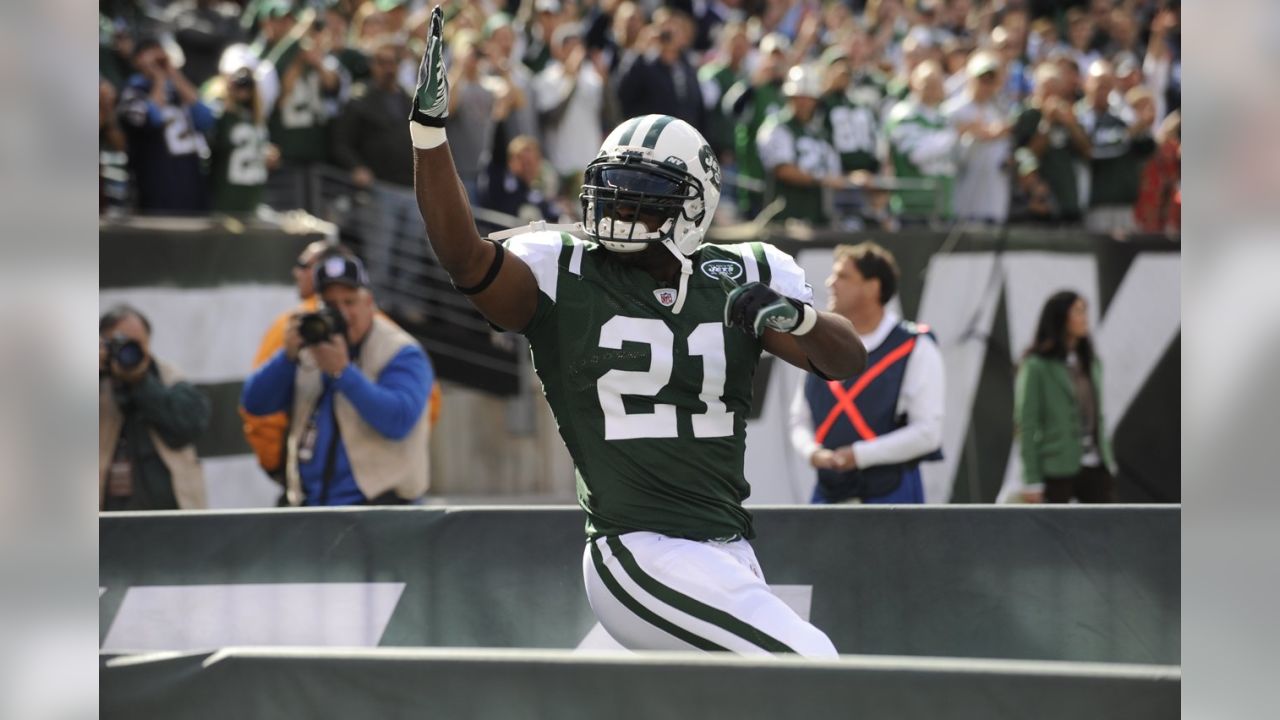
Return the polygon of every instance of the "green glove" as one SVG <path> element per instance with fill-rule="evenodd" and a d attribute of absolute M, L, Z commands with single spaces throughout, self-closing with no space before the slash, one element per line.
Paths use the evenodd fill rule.
<path fill-rule="evenodd" d="M 437 5 L 433 10 L 430 18 L 427 43 L 418 73 L 418 80 L 409 121 L 431 128 L 444 128 L 448 115 L 448 80 L 443 59 L 443 40 L 442 36 L 443 14 L 441 7 Z"/>
<path fill-rule="evenodd" d="M 729 327 L 738 327 L 754 337 L 760 337 L 766 328 L 779 332 L 799 334 L 807 333 L 816 321 L 816 313 L 811 306 L 781 295 L 764 284 L 757 281 L 741 285 L 721 274 L 720 282 L 727 295 L 724 311 L 724 324 Z"/>

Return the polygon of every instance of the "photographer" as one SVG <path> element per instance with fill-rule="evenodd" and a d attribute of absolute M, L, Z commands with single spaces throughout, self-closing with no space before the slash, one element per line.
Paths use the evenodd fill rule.
<path fill-rule="evenodd" d="M 208 400 L 190 384 L 180 381 L 175 369 L 153 358 L 149 353 L 150 323 L 139 311 L 127 306 L 118 306 L 100 317 L 99 490 L 100 511 L 131 510 L 192 509 L 206 507 L 204 477 L 192 443 L 206 429 L 211 412 Z"/>
<path fill-rule="evenodd" d="M 277 316 L 264 334 L 252 363 L 254 369 L 261 367 L 284 348 L 286 332 L 296 315 L 317 311 L 319 300 L 314 287 L 314 270 L 319 261 L 329 253 L 347 253 L 346 248 L 330 245 L 327 240 L 316 240 L 306 246 L 294 262 L 292 273 L 298 294 L 299 304 Z M 284 486 L 285 452 L 285 439 L 288 431 L 289 419 L 287 411 L 261 416 L 250 414 L 241 407 L 239 411 L 242 418 L 245 439 L 254 450 L 261 468 L 274 480 Z"/>
<path fill-rule="evenodd" d="M 315 286 L 325 304 L 318 312 L 295 315 L 286 331 L 284 348 L 246 380 L 241 399 L 244 409 L 255 416 L 291 410 L 286 446 L 286 495 L 290 505 L 405 504 L 427 490 L 429 421 L 425 410 L 434 379 L 432 365 L 418 342 L 378 312 L 363 265 L 355 258 L 334 254 L 323 257 L 315 268 Z"/>

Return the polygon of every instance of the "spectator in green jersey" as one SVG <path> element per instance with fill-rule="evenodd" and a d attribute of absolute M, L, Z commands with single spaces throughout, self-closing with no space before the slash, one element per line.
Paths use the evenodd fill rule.
<path fill-rule="evenodd" d="M 1047 220 L 1062 222 L 1078 222 L 1081 216 L 1080 188 L 1076 165 L 1086 161 L 1092 153 L 1090 140 L 1078 121 L 1069 101 L 1069 85 L 1065 82 L 1060 64 L 1051 61 L 1040 64 L 1035 73 L 1035 88 L 1029 103 L 1015 119 L 1013 135 L 1020 182 L 1035 197 L 1041 184 L 1047 189 L 1050 203 L 1046 208 L 1033 203 L 1032 214 Z"/>
<path fill-rule="evenodd" d="M 1080 126 L 1090 139 L 1089 207 L 1084 224 L 1090 231 L 1122 237 L 1135 229 L 1133 208 L 1138 196 L 1141 167 L 1155 150 L 1152 128 L 1155 118 L 1154 104 L 1145 104 L 1141 113 L 1135 113 L 1126 107 L 1115 107 L 1109 99 L 1116 83 L 1111 63 L 1100 60 L 1091 64 L 1086 82 L 1086 96 L 1076 111 Z"/>
<path fill-rule="evenodd" d="M 759 131 L 757 140 L 760 157 L 767 176 L 767 200 L 770 205 L 780 198 L 784 204 L 773 220 L 796 219 L 815 225 L 829 224 L 824 188 L 844 187 L 846 183 L 840 171 L 839 160 L 828 136 L 820 109 L 821 77 L 817 68 L 798 66 L 791 69 L 783 89 L 788 104 L 782 111 L 766 119 Z"/>
<path fill-rule="evenodd" d="M 268 171 L 278 160 L 278 150 L 269 143 L 261 102 L 252 68 L 242 67 L 229 76 L 217 78 L 210 92 L 218 102 L 218 115 L 210 144 L 212 207 L 214 211 L 231 214 L 246 214 L 254 212 L 262 202 Z"/>
<path fill-rule="evenodd" d="M 911 94 L 891 109 L 886 126 L 890 155 L 895 175 L 903 187 L 891 196 L 891 206 L 895 214 L 909 222 L 924 220 L 931 217 L 948 218 L 952 215 L 951 198 L 956 169 L 957 134 L 942 112 L 944 70 L 938 62 L 930 60 L 920 64 L 911 76 Z"/>
<path fill-rule="evenodd" d="M 707 115 L 707 128 L 706 137 L 723 164 L 732 160 L 735 128 L 733 122 L 721 107 L 721 101 L 732 86 L 745 76 L 747 58 L 752 48 L 745 24 L 740 22 L 725 23 L 720 32 L 719 40 L 713 61 L 704 64 L 698 71 L 698 78 Z"/>
<path fill-rule="evenodd" d="M 759 130 L 766 118 L 777 113 L 786 102 L 782 94 L 782 84 L 789 68 L 787 56 L 790 46 L 786 37 L 779 34 L 770 34 L 761 39 L 755 69 L 747 79 L 740 80 L 731 87 L 721 102 L 721 110 L 734 121 L 735 131 L 734 145 L 736 166 L 730 170 L 736 171 L 739 213 L 747 218 L 754 218 L 763 207 L 764 172 L 757 149 L 756 141 Z"/>
<path fill-rule="evenodd" d="M 268 125 L 271 138 L 280 149 L 281 165 L 272 180 L 274 186 L 282 191 L 271 199 L 271 205 L 280 209 L 302 206 L 305 195 L 305 174 L 311 165 L 330 161 L 330 124 L 338 109 L 344 73 L 338 60 L 329 52 L 328 35 L 313 22 L 314 14 L 307 14 L 302 25 L 292 16 L 269 17 L 263 26 L 268 48 L 262 57 L 274 64 L 279 80 L 279 95 L 270 111 Z"/>

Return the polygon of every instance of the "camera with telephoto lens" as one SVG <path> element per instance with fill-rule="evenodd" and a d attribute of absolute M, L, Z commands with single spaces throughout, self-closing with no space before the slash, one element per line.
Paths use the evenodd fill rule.
<path fill-rule="evenodd" d="M 301 315 L 299 319 L 299 333 L 305 347 L 327 341 L 333 335 L 345 335 L 347 327 L 343 316 L 336 310 L 325 307 L 313 312 Z"/>
<path fill-rule="evenodd" d="M 115 334 L 108 340 L 106 345 L 108 360 L 126 371 L 132 370 L 139 366 L 146 358 L 146 354 L 139 342 L 121 334 Z"/>

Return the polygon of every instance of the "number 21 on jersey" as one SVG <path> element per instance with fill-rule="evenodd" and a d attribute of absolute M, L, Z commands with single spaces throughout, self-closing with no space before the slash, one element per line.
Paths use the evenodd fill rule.
<path fill-rule="evenodd" d="M 621 350 L 624 342 L 644 343 L 651 347 L 650 366 L 646 371 L 610 370 L 599 379 L 597 388 L 601 407 L 604 414 L 606 440 L 678 437 L 676 405 L 656 403 L 651 412 L 627 413 L 622 395 L 654 397 L 670 382 L 674 364 L 674 333 L 662 320 L 615 316 L 601 327 L 599 347 Z M 734 419 L 722 399 L 726 377 L 726 359 L 723 323 L 710 322 L 697 325 L 687 338 L 689 354 L 703 357 L 703 379 L 699 398 L 706 406 L 706 412 L 692 415 L 694 437 L 711 438 L 733 435 Z"/>

